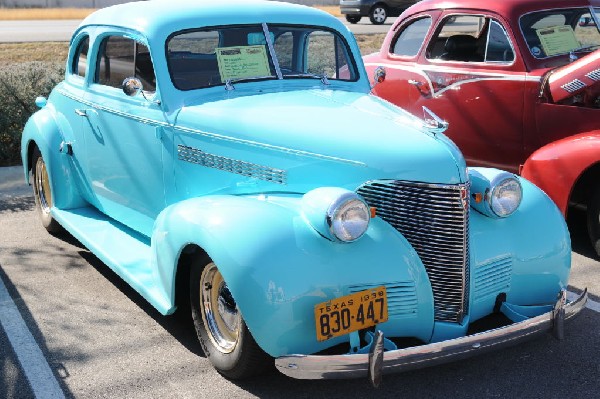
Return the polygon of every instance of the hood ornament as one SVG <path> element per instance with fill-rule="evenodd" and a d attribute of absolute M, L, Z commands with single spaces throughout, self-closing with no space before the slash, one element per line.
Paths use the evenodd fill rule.
<path fill-rule="evenodd" d="M 424 116 L 423 120 L 423 124 L 425 128 L 434 134 L 441 133 L 445 132 L 450 124 L 440 118 L 434 113 L 429 109 L 423 105 L 423 112 Z"/>

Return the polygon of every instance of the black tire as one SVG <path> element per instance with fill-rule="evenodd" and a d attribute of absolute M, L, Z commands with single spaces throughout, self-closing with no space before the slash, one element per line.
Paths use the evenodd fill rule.
<path fill-rule="evenodd" d="M 32 183 L 36 207 L 42 224 L 47 231 L 51 233 L 57 233 L 62 232 L 62 228 L 58 222 L 53 217 L 50 211 L 53 205 L 54 198 L 52 193 L 46 165 L 41 153 L 37 147 L 35 147 L 32 156 Z"/>
<path fill-rule="evenodd" d="M 372 24 L 379 25 L 383 24 L 387 18 L 388 14 L 387 8 L 382 4 L 376 4 L 376 5 L 372 7 L 369 13 L 369 17 Z"/>
<path fill-rule="evenodd" d="M 600 188 L 599 186 L 592 194 L 588 203 L 587 212 L 587 219 L 588 231 L 592 246 L 596 253 L 599 258 L 600 256 Z"/>
<path fill-rule="evenodd" d="M 359 22 L 361 20 L 361 16 L 355 15 L 349 15 L 347 14 L 345 18 L 346 18 L 347 22 L 352 23 L 350 24 L 355 24 Z"/>
<path fill-rule="evenodd" d="M 212 262 L 199 259 L 193 263 L 190 272 L 190 304 L 193 320 L 197 335 L 205 354 L 217 371 L 227 378 L 237 380 L 256 376 L 266 371 L 273 363 L 273 359 L 260 348 L 247 328 L 231 294 L 216 265 Z"/>

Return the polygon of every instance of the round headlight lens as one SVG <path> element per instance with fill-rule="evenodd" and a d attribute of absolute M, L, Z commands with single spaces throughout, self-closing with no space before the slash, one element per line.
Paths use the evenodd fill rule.
<path fill-rule="evenodd" d="M 349 193 L 340 197 L 329 209 L 327 213 L 327 220 L 331 233 L 339 240 L 345 242 L 351 242 L 360 238 L 367 230 L 370 220 L 370 213 L 369 208 L 364 201 L 354 194 Z"/>
<path fill-rule="evenodd" d="M 516 211 L 520 204 L 522 199 L 522 188 L 520 182 L 513 176 L 500 180 L 497 184 L 493 184 L 490 193 L 489 199 L 490 207 L 494 214 L 500 217 L 505 217 L 510 215 Z"/>

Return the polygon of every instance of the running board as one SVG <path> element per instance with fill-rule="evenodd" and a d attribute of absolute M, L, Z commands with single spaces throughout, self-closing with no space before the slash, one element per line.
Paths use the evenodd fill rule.
<path fill-rule="evenodd" d="M 162 314 L 172 313 L 174 309 L 164 292 L 157 283 L 158 277 L 152 266 L 152 251 L 149 238 L 142 235 L 91 207 L 63 210 L 53 207 L 51 211 L 53 217 L 69 232 L 96 256 L 149 302 Z"/>

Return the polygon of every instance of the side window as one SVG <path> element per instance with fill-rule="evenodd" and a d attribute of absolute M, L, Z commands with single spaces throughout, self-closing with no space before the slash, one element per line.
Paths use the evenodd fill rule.
<path fill-rule="evenodd" d="M 400 32 L 392 46 L 391 52 L 396 55 L 403 56 L 416 56 L 424 41 L 431 24 L 431 17 L 426 17 L 416 20 Z"/>
<path fill-rule="evenodd" d="M 458 15 L 446 17 L 442 23 L 442 27 L 432 39 L 427 51 L 427 58 L 448 61 L 471 62 L 497 62 L 510 63 L 515 59 L 515 55 L 506 32 L 500 23 L 490 18 L 473 15 Z"/>
<path fill-rule="evenodd" d="M 498 22 L 492 21 L 489 29 L 487 45 L 485 56 L 485 62 L 510 62 L 514 61 L 515 55 L 511 46 L 510 42 L 504 29 Z"/>
<path fill-rule="evenodd" d="M 335 76 L 336 72 L 335 58 L 327 55 L 337 54 L 336 38 L 332 33 L 323 31 L 315 31 L 308 36 L 307 47 L 307 72 L 309 73 L 331 77 Z"/>
<path fill-rule="evenodd" d="M 153 66 L 148 48 L 146 46 L 131 39 L 119 36 L 109 36 L 102 41 L 98 55 L 95 82 L 101 84 L 117 88 L 121 88 L 124 80 L 130 77 L 135 77 L 141 80 L 145 91 L 151 92 L 155 91 L 156 81 Z"/>
<path fill-rule="evenodd" d="M 71 73 L 78 76 L 85 77 L 88 56 L 89 44 L 89 36 L 87 36 L 80 41 L 77 47 L 73 60 L 71 67 Z"/>

